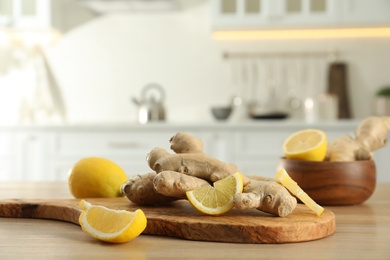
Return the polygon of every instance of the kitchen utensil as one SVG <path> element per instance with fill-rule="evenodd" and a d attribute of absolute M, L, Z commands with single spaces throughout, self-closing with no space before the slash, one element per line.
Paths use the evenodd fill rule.
<path fill-rule="evenodd" d="M 248 69 L 250 72 L 250 80 L 248 90 L 249 88 L 248 95 L 248 106 L 252 106 L 257 104 L 258 102 L 258 98 L 259 78 L 259 71 L 258 60 L 254 59 L 248 61 L 249 68 Z"/>
<path fill-rule="evenodd" d="M 278 163 L 277 168 L 278 170 L 282 168 L 286 170 L 293 180 L 295 180 L 302 189 L 320 205 L 350 205 L 359 204 L 367 200 L 374 192 L 376 184 L 376 168 L 373 160 L 346 162 L 332 162 L 326 161 L 320 162 L 296 160 L 281 158 Z"/>
<path fill-rule="evenodd" d="M 285 67 L 287 92 L 288 97 L 287 100 L 287 108 L 291 116 L 291 117 L 300 119 L 302 117 L 301 113 L 302 109 L 302 103 L 300 90 L 302 86 L 299 86 L 299 79 L 300 75 L 299 74 L 301 69 L 300 67 L 301 63 L 299 58 L 290 58 L 285 61 Z"/>
<path fill-rule="evenodd" d="M 140 124 L 145 124 L 151 121 L 161 121 L 165 120 L 165 109 L 163 103 L 165 99 L 165 92 L 162 86 L 155 83 L 151 83 L 145 86 L 144 86 L 141 92 L 141 99 L 137 100 L 134 96 L 132 99 L 133 103 L 138 106 L 138 119 Z M 157 100 L 154 93 L 157 92 L 159 97 Z"/>
<path fill-rule="evenodd" d="M 275 112 L 268 113 L 254 114 L 250 114 L 251 118 L 254 119 L 283 119 L 288 118 L 289 115 L 288 114 L 284 112 L 280 112 L 274 111 Z"/>
<path fill-rule="evenodd" d="M 338 99 L 338 117 L 343 119 L 352 117 L 349 103 L 348 88 L 348 77 L 347 64 L 340 62 L 334 62 L 330 64 L 328 72 L 328 93 L 336 95 Z"/>
<path fill-rule="evenodd" d="M 279 65 L 278 61 L 276 58 L 272 58 L 267 61 L 266 69 L 266 73 L 265 74 L 267 78 L 266 81 L 265 80 L 268 90 L 268 99 L 266 102 L 265 108 L 270 111 L 277 110 L 278 110 L 278 104 L 279 104 L 277 96 L 277 92 L 278 82 L 277 80 L 279 75 L 278 76 L 279 69 L 278 65 Z"/>
<path fill-rule="evenodd" d="M 281 95 L 278 95 L 278 86 L 282 86 L 284 81 L 286 77 L 286 65 L 281 58 L 278 59 L 274 57 L 268 57 L 263 59 L 260 66 L 256 63 L 255 69 L 256 73 L 253 73 L 254 77 L 254 88 L 258 86 L 258 82 L 262 82 L 264 84 L 264 88 L 261 92 L 261 96 L 258 97 L 258 102 L 250 104 L 248 108 L 249 112 L 249 116 L 253 119 L 283 119 L 288 117 L 290 115 L 285 110 L 285 106 L 282 105 Z M 259 80 L 259 77 L 262 77 L 262 80 Z M 291 112 L 291 109 L 288 110 Z"/>
<path fill-rule="evenodd" d="M 289 215 L 285 217 L 277 217 L 255 210 L 246 210 L 242 211 L 234 209 L 221 216 L 210 216 L 202 214 L 195 209 L 186 201 L 182 200 L 163 206 L 141 206 L 131 203 L 127 198 L 91 198 L 87 200 L 92 203 L 118 209 L 124 209 L 133 211 L 139 208 L 143 210 L 147 218 L 147 227 L 142 234 L 157 235 L 181 238 L 190 240 L 245 243 L 283 243 L 315 240 L 329 236 L 335 232 L 335 214 L 326 208 L 320 218 L 307 207 L 302 204 L 298 204 L 296 209 Z M 17 199 L 0 201 L 0 217 L 51 219 L 65 221 L 77 224 L 80 213 L 79 199 L 31 199 L 27 200 Z"/>

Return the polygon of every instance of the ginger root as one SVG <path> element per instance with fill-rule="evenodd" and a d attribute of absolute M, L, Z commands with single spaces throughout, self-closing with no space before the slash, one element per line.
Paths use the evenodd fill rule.
<path fill-rule="evenodd" d="M 264 212 L 270 213 L 282 217 L 286 216 L 292 212 L 295 208 L 297 204 L 297 201 L 295 197 L 291 196 L 289 192 L 281 185 L 275 181 L 269 181 L 251 180 L 244 188 L 243 193 L 236 194 L 234 198 L 234 206 L 238 209 L 248 209 L 255 208 L 260 210 Z"/>
<path fill-rule="evenodd" d="M 387 142 L 387 135 L 390 130 L 390 117 L 369 117 L 362 121 L 356 130 L 355 135 L 356 133 L 356 141 L 360 143 L 363 147 L 372 152 L 386 146 Z"/>
<path fill-rule="evenodd" d="M 207 181 L 214 182 L 219 180 L 225 177 L 238 171 L 238 168 L 233 164 L 228 164 L 211 157 L 203 153 L 186 153 L 184 154 L 171 154 L 165 155 L 156 161 L 152 167 L 157 173 L 164 171 L 174 171 L 186 174 L 191 176 L 198 177 Z M 149 158 L 153 158 L 155 154 L 151 154 Z"/>
<path fill-rule="evenodd" d="M 182 199 L 186 199 L 186 191 L 192 190 L 198 188 L 202 186 L 209 185 L 210 187 L 210 183 L 205 180 L 177 172 L 173 171 L 162 171 L 156 175 L 153 181 L 153 186 L 156 191 L 161 194 L 166 196 L 178 198 Z"/>
<path fill-rule="evenodd" d="M 149 205 L 162 204 L 166 204 L 179 199 L 180 198 L 171 197 L 163 195 L 159 193 L 154 189 L 153 184 L 154 178 L 158 175 L 154 172 L 152 173 L 148 173 L 134 176 L 131 178 L 121 186 L 121 193 L 125 195 L 128 199 L 136 204 L 141 205 Z"/>
<path fill-rule="evenodd" d="M 148 164 L 150 168 L 154 170 L 154 166 L 157 160 L 161 159 L 159 158 L 163 158 L 168 155 L 169 155 L 169 152 L 165 150 L 166 149 L 159 147 L 155 147 L 157 148 L 152 149 L 150 153 L 148 153 L 146 159 Z"/>
<path fill-rule="evenodd" d="M 186 133 L 180 132 L 176 134 L 169 140 L 171 145 L 170 148 L 176 153 L 203 153 L 203 142 L 199 139 L 193 136 Z"/>
<path fill-rule="evenodd" d="M 355 139 L 351 136 L 347 135 L 339 137 L 329 144 L 326 159 L 330 161 L 346 161 L 369 160 L 373 158 L 373 152 L 387 145 L 387 135 L 390 130 L 390 117 L 379 117 L 373 116 L 365 119 L 360 123 L 355 131 Z"/>
<path fill-rule="evenodd" d="M 179 132 L 170 139 L 171 147 L 175 154 L 170 153 L 164 149 L 158 147 L 151 150 L 147 157 L 147 162 L 149 167 L 156 172 L 134 177 L 122 186 L 122 192 L 130 201 L 141 205 L 162 204 L 169 203 L 175 200 L 182 199 L 186 199 L 186 192 L 205 185 L 210 185 L 215 182 L 239 171 L 236 165 L 223 162 L 205 154 L 203 151 L 203 144 L 201 140 L 188 134 Z M 244 190 L 243 194 L 237 194 L 234 199 L 234 204 L 237 209 L 244 209 L 255 208 L 264 212 L 277 215 L 283 217 L 292 212 L 296 205 L 296 198 L 291 195 L 284 187 L 276 182 L 276 180 L 262 177 L 248 177 L 243 174 Z"/>
<path fill-rule="evenodd" d="M 325 160 L 332 161 L 355 161 L 359 158 L 370 157 L 370 152 L 363 149 L 363 148 L 354 138 L 349 135 L 344 135 L 337 138 L 332 142 L 329 145 L 327 153 Z M 358 152 L 360 155 L 358 158 L 357 154 Z M 361 155 L 364 153 L 366 155 Z"/>

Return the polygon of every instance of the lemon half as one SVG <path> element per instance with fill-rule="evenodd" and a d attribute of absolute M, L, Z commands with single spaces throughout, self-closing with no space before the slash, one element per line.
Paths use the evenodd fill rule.
<path fill-rule="evenodd" d="M 296 132 L 290 135 L 284 142 L 282 147 L 283 151 L 285 157 L 289 159 L 294 159 L 310 161 L 323 161 L 326 155 L 327 149 L 327 140 L 325 132 L 317 129 L 304 129 Z"/>

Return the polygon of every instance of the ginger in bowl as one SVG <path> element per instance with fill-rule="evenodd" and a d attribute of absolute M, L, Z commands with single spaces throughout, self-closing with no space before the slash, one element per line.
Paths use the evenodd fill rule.
<path fill-rule="evenodd" d="M 292 134 L 283 144 L 283 151 L 285 156 L 278 161 L 277 170 L 284 168 L 303 190 L 318 203 L 324 205 L 351 205 L 363 203 L 373 194 L 376 184 L 376 168 L 372 152 L 387 145 L 387 135 L 390 130 L 390 117 L 368 117 L 361 122 L 356 129 L 354 137 L 347 135 L 337 138 L 328 144 L 326 139 L 326 135 L 320 130 L 316 130 L 307 135 L 302 135 L 297 140 L 293 140 L 292 136 L 298 136 L 297 133 Z"/>

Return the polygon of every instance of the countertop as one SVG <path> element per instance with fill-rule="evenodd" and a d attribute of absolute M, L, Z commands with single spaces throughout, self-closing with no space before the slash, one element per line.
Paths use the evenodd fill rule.
<path fill-rule="evenodd" d="M 320 121 L 308 123 L 302 120 L 285 119 L 287 120 L 253 120 L 231 121 L 219 121 L 215 120 L 211 121 L 195 122 L 176 122 L 172 121 L 152 122 L 145 124 L 141 124 L 134 122 L 107 122 L 85 123 L 76 123 L 54 124 L 50 125 L 40 124 L 8 125 L 0 125 L 0 131 L 54 131 L 58 132 L 65 131 L 140 131 L 138 130 L 147 131 L 166 130 L 168 131 L 180 129 L 185 130 L 225 130 L 254 129 L 275 130 L 286 129 L 317 128 L 325 130 L 339 129 L 349 132 L 356 128 L 360 121 L 357 119 L 346 119 L 326 121 Z"/>
<path fill-rule="evenodd" d="M 292 259 L 390 259 L 390 183 L 378 183 L 374 194 L 364 204 L 351 206 L 326 207 L 334 212 L 336 216 L 336 231 L 333 235 L 316 241 L 282 244 L 244 244 L 191 241 L 173 238 L 147 235 L 142 235 L 130 242 L 123 244 L 110 244 L 97 241 L 81 231 L 79 226 L 64 222 L 48 220 L 26 219 L 0 218 L 0 259 L 129 259 Z M 67 185 L 63 182 L 0 182 L 0 199 L 19 198 L 71 198 Z"/>

